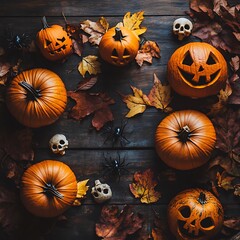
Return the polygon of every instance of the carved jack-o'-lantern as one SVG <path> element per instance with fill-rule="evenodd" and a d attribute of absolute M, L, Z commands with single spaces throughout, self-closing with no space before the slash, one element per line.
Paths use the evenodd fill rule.
<path fill-rule="evenodd" d="M 217 94 L 224 86 L 228 76 L 227 73 L 227 65 L 225 60 L 221 53 L 215 48 L 209 44 L 200 42 L 193 42 L 185 45 L 177 49 L 172 55 L 168 63 L 167 71 L 168 73 L 168 79 L 170 84 L 175 91 L 181 95 L 190 97 L 195 98 L 199 98 Z"/>
<path fill-rule="evenodd" d="M 130 30 L 124 27 L 115 27 L 110 29 L 103 35 L 103 36 L 99 45 L 99 52 L 103 60 L 107 62 L 116 66 L 124 66 L 131 62 L 135 57 L 137 54 L 139 48 L 139 44 L 138 37 Z"/>
<path fill-rule="evenodd" d="M 168 207 L 168 219 L 169 227 L 171 231 L 175 236 L 179 240 L 206 240 L 211 238 L 219 232 L 222 226 L 224 217 L 223 209 L 221 204 L 217 198 L 211 193 L 205 190 L 199 189 L 189 189 L 180 193 L 171 200 Z"/>
<path fill-rule="evenodd" d="M 58 25 L 54 25 L 50 26 L 48 25 L 45 17 L 43 17 L 43 29 L 40 30 L 37 34 L 36 41 L 39 48 L 41 52 L 45 58 L 52 61 L 59 60 L 60 60 L 64 58 L 68 55 L 72 53 L 72 41 L 67 33 L 62 26 Z"/>

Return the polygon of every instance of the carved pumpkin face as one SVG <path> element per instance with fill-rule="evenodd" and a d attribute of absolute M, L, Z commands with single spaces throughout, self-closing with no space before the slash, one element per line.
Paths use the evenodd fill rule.
<path fill-rule="evenodd" d="M 63 27 L 59 25 L 55 25 L 49 26 L 48 25 L 46 21 L 46 18 L 43 18 L 43 20 L 44 28 L 38 32 L 36 40 L 38 46 L 44 57 L 48 59 L 53 61 L 62 59 L 64 58 L 71 53 L 72 53 L 72 42 L 68 34 L 63 28 Z"/>
<path fill-rule="evenodd" d="M 99 51 L 102 58 L 109 63 L 114 65 L 117 66 L 124 66 L 131 62 L 135 57 L 137 54 L 139 48 L 139 44 L 138 37 L 131 31 L 123 27 L 118 28 L 117 26 L 116 28 L 112 28 L 105 33 L 101 40 L 100 44 L 99 45 Z"/>
<path fill-rule="evenodd" d="M 192 42 L 181 47 L 174 52 L 170 59 L 168 63 L 168 79 L 171 85 L 175 91 L 181 95 L 196 98 L 204 97 L 216 94 L 223 88 L 227 79 L 227 65 L 225 60 L 219 51 L 215 48 L 209 44 L 205 43 L 196 42 Z"/>
<path fill-rule="evenodd" d="M 222 206 L 218 199 L 211 193 L 205 190 L 197 189 L 189 189 L 182 192 L 172 199 L 168 207 L 168 220 L 170 229 L 177 239 L 182 240 L 206 240 L 211 238 L 219 232 L 223 223 L 224 215 Z"/>

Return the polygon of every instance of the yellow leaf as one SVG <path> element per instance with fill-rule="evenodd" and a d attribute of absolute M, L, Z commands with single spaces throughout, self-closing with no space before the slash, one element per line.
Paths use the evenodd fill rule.
<path fill-rule="evenodd" d="M 171 89 L 169 85 L 163 85 L 156 75 L 155 73 L 154 75 L 154 85 L 151 90 L 148 96 L 148 97 L 150 101 L 150 105 L 162 110 L 165 112 L 168 112 L 172 110 L 168 105 L 170 104 L 172 98 L 171 95 Z"/>
<path fill-rule="evenodd" d="M 148 169 L 142 173 L 138 172 L 137 171 L 134 175 L 134 183 L 129 184 L 129 186 L 130 190 L 135 197 L 136 198 L 140 198 L 140 201 L 143 203 L 148 203 L 146 204 L 157 202 L 161 196 L 161 193 L 156 191 L 154 189 L 157 185 L 158 184 L 156 180 L 154 180 L 154 175 L 152 170 L 150 169 Z"/>
<path fill-rule="evenodd" d="M 88 56 L 83 58 L 78 67 L 78 70 L 84 78 L 87 71 L 90 75 L 95 75 L 101 72 L 100 66 L 100 62 L 96 61 L 98 60 L 98 57 L 96 56 L 90 55 Z"/>
<path fill-rule="evenodd" d="M 134 13 L 131 17 L 131 13 L 129 12 L 126 13 L 123 19 L 123 23 L 124 27 L 125 27 L 132 31 L 138 36 L 146 32 L 147 28 L 144 27 L 140 28 L 140 25 L 144 19 L 144 11 L 139 11 L 141 12 Z"/>
<path fill-rule="evenodd" d="M 136 115 L 137 114 L 142 113 L 145 111 L 146 107 L 146 105 L 150 105 L 148 97 L 144 94 L 143 94 L 142 90 L 138 89 L 135 87 L 131 86 L 134 95 L 130 95 L 124 96 L 122 97 L 123 101 L 127 104 L 127 106 L 130 110 L 126 116 L 128 118 L 130 118 Z"/>
<path fill-rule="evenodd" d="M 81 199 L 84 198 L 89 188 L 89 186 L 87 186 L 87 182 L 90 180 L 88 179 L 81 181 L 77 183 L 77 193 L 76 198 L 73 204 L 74 206 L 78 206 L 81 205 Z"/>

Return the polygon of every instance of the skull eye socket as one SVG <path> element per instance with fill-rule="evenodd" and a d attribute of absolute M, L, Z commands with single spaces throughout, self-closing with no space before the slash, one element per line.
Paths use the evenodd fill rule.
<path fill-rule="evenodd" d="M 185 24 L 184 28 L 187 30 L 191 29 L 189 28 L 191 27 L 187 24 Z"/>
<path fill-rule="evenodd" d="M 179 210 L 179 211 L 182 216 L 182 217 L 187 218 L 189 218 L 191 214 L 191 210 L 189 206 L 182 206 Z"/>
<path fill-rule="evenodd" d="M 57 145 L 53 144 L 55 145 L 52 145 L 52 149 L 56 149 L 55 150 L 57 149 Z"/>
<path fill-rule="evenodd" d="M 65 142 L 64 140 L 60 140 L 60 144 L 62 145 L 66 143 Z"/>
<path fill-rule="evenodd" d="M 176 29 L 180 28 L 180 24 L 178 22 L 175 26 Z"/>
<path fill-rule="evenodd" d="M 200 222 L 200 224 L 202 227 L 203 228 L 209 228 L 214 226 L 214 223 L 211 217 L 208 217 L 204 219 Z"/>
<path fill-rule="evenodd" d="M 100 192 L 102 191 L 101 188 L 97 188 L 97 191 Z"/>
<path fill-rule="evenodd" d="M 108 194 L 108 189 L 104 189 L 103 192 L 104 194 Z"/>

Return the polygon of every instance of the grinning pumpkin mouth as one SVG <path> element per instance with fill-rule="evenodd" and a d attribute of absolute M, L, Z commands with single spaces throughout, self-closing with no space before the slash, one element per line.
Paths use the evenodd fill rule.
<path fill-rule="evenodd" d="M 209 75 L 207 79 L 207 76 L 203 74 L 200 76 L 199 77 L 198 81 L 195 80 L 195 74 L 191 73 L 188 72 L 179 67 L 178 68 L 180 73 L 185 80 L 195 86 L 199 86 L 208 84 L 214 81 L 218 75 L 220 71 L 220 69 L 219 69 L 215 72 Z"/>
<path fill-rule="evenodd" d="M 204 236 L 204 233 L 199 230 L 199 231 L 198 235 L 195 235 L 194 232 L 188 232 L 188 229 L 185 229 L 184 226 L 186 222 L 181 220 L 178 220 L 179 232 L 184 238 L 189 239 L 196 239 Z"/>
<path fill-rule="evenodd" d="M 53 55 L 56 53 L 59 53 L 66 49 L 67 45 L 65 44 L 59 48 L 58 49 L 49 51 L 50 54 Z"/>

